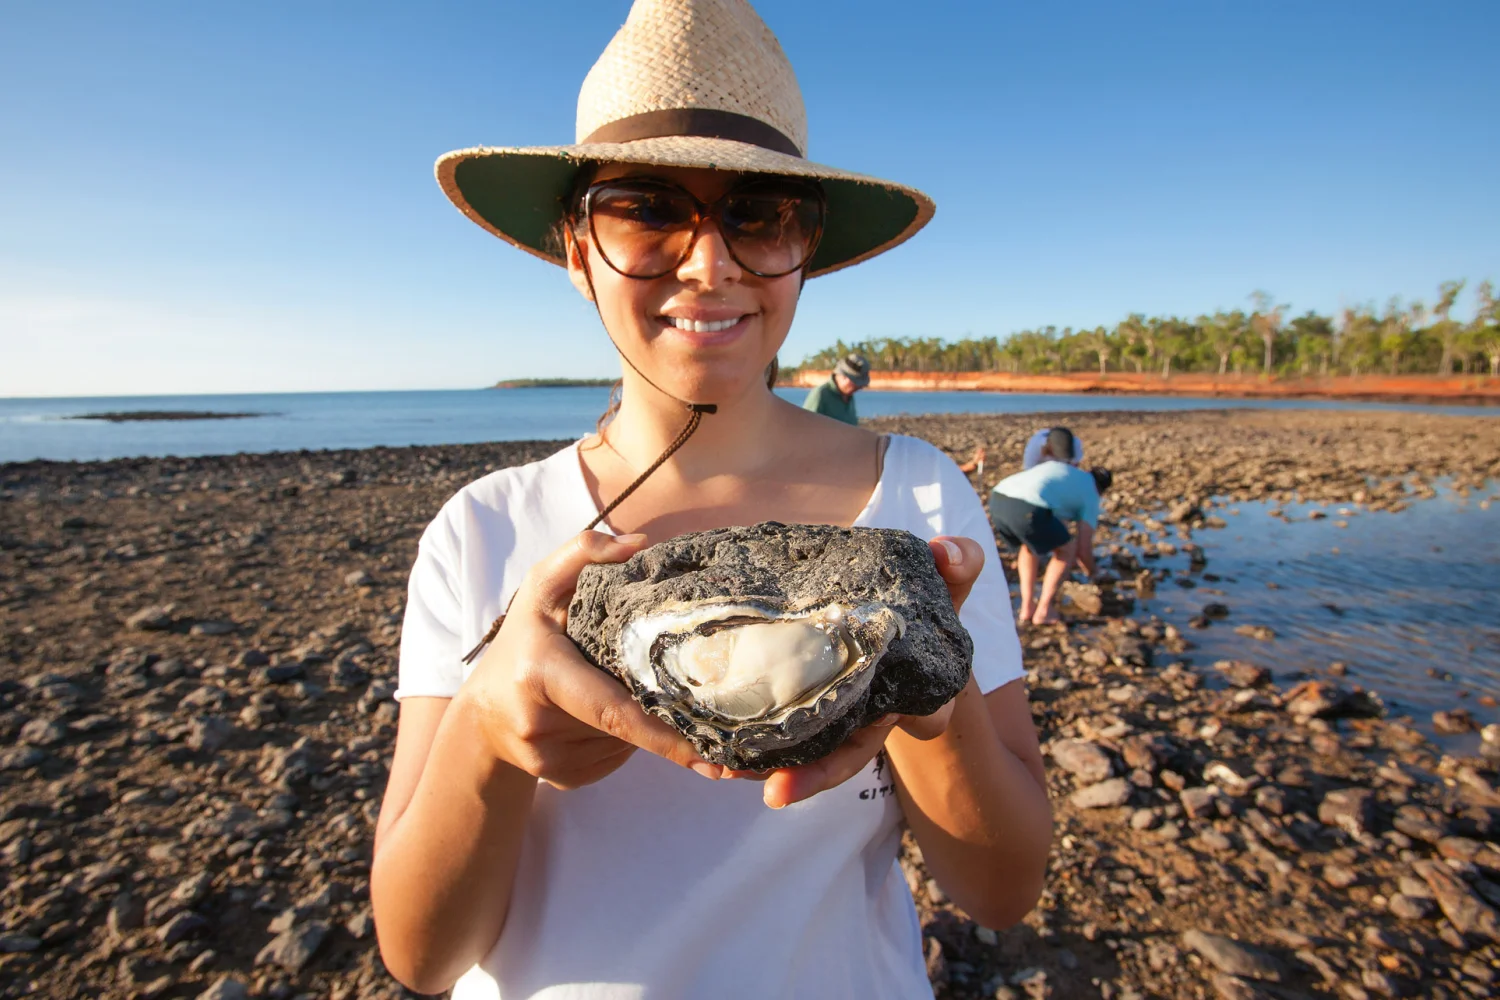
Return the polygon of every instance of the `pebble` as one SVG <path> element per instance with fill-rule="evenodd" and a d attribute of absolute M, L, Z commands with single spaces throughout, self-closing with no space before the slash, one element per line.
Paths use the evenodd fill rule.
<path fill-rule="evenodd" d="M 1123 806 L 1129 802 L 1133 793 L 1133 785 L 1126 778 L 1114 778 L 1076 790 L 1069 800 L 1077 807 L 1083 809 L 1093 809 Z"/>

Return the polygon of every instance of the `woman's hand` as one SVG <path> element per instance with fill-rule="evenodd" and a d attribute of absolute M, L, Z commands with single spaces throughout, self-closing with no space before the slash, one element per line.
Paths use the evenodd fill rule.
<path fill-rule="evenodd" d="M 809 764 L 771 771 L 764 775 L 763 801 L 772 808 L 781 808 L 838 785 L 862 771 L 882 749 L 891 730 L 897 726 L 912 737 L 924 741 L 933 739 L 945 732 L 955 705 L 951 700 L 935 713 L 925 716 L 888 715 L 874 724 L 857 731 L 832 754 Z M 977 542 L 967 538 L 940 536 L 929 543 L 936 565 L 947 586 L 956 612 L 961 610 L 984 564 L 984 550 Z M 763 777 L 752 772 L 728 772 L 735 777 Z"/>
<path fill-rule="evenodd" d="M 456 698 L 468 700 L 495 757 L 555 787 L 570 789 L 598 781 L 620 767 L 638 747 L 712 778 L 721 777 L 724 768 L 705 762 L 685 739 L 665 723 L 644 713 L 620 682 L 585 661 L 565 632 L 567 609 L 584 565 L 622 561 L 643 547 L 645 535 L 610 536 L 586 530 L 530 570 L 512 602 L 502 627 Z"/>

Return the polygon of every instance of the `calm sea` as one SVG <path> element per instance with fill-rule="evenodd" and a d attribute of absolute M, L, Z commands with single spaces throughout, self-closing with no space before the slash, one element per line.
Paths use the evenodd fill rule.
<path fill-rule="evenodd" d="M 590 431 L 608 401 L 606 388 L 534 388 L 530 389 L 27 399 L 0 399 L 0 463 L 35 459 L 88 460 L 144 456 L 182 456 L 515 440 L 576 438 Z M 1311 400 L 1247 400 L 1151 396 L 1145 397 L 964 392 L 864 392 L 857 397 L 861 416 L 931 413 L 1001 413 L 1250 408 L 1307 409 L 1388 409 L 1500 416 L 1500 408 L 1334 402 Z M 122 422 L 71 419 L 91 412 L 168 411 L 254 412 L 254 417 L 240 419 Z M 777 390 L 785 398 L 800 402 L 806 390 Z"/>

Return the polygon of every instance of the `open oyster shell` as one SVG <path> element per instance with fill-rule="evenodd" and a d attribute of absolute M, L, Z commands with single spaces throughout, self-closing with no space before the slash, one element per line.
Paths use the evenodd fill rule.
<path fill-rule="evenodd" d="M 738 769 L 764 769 L 810 762 L 832 751 L 852 732 L 889 712 L 925 714 L 935 711 L 964 687 L 970 672 L 972 648 L 924 541 L 905 531 L 766 523 L 681 536 L 645 550 L 624 563 L 585 568 L 569 612 L 568 632 L 588 660 L 622 680 L 643 707 L 681 731 L 706 759 Z"/>

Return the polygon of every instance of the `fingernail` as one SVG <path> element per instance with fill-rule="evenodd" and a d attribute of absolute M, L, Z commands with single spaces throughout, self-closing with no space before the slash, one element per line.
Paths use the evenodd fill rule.
<path fill-rule="evenodd" d="M 719 766 L 703 761 L 695 761 L 689 765 L 692 770 L 704 777 L 712 780 L 716 780 L 721 776 L 722 770 Z"/>
<path fill-rule="evenodd" d="M 947 555 L 950 566 L 958 566 L 962 564 L 963 560 L 963 553 L 961 547 L 951 540 L 945 539 L 939 539 Z"/>
<path fill-rule="evenodd" d="M 900 720 L 900 715 L 896 713 L 888 713 L 876 721 L 875 725 L 885 727 L 894 725 Z"/>
<path fill-rule="evenodd" d="M 635 545 L 643 543 L 646 539 L 645 533 L 632 533 L 615 536 L 615 541 L 621 544 L 628 545 Z"/>

